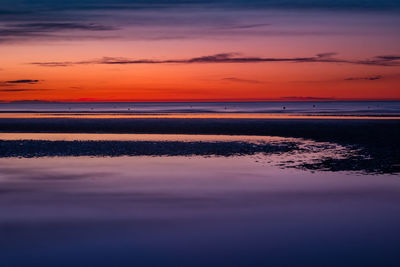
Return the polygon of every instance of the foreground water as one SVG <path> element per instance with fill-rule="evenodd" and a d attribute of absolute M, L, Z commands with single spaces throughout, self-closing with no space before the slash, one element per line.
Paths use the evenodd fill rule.
<path fill-rule="evenodd" d="M 400 262 L 398 251 L 400 214 L 400 178 L 396 175 L 368 175 L 358 172 L 333 172 L 311 171 L 289 168 L 286 163 L 298 160 L 310 160 L 345 151 L 344 147 L 296 139 L 289 140 L 301 143 L 303 149 L 309 147 L 308 151 L 223 157 L 207 156 L 70 157 L 0 158 L 0 261 L 3 266 L 262 266 L 398 266 Z M 99 140 L 174 140 L 178 136 L 138 135 L 93 135 Z M 273 137 L 237 137 L 210 136 L 204 141 L 226 141 L 239 140 L 249 142 L 285 142 L 289 139 Z M 63 140 L 86 140 L 89 136 L 33 135 L 30 139 Z M 181 136 L 182 141 L 204 140 L 202 136 Z M 13 139 L 27 138 L 22 134 Z M 8 139 L 3 133 L 2 139 Z"/>

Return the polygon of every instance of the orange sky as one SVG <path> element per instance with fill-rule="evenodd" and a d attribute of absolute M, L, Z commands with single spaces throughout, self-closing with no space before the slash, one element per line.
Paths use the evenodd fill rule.
<path fill-rule="evenodd" d="M 46 32 L 46 36 L 34 36 L 20 37 L 0 42 L 2 61 L 0 72 L 0 100 L 4 102 L 24 100 L 65 101 L 160 101 L 243 100 L 350 99 L 400 99 L 400 62 L 395 55 L 400 55 L 400 36 L 397 24 L 400 20 L 397 15 L 361 13 L 325 13 L 275 11 L 267 10 L 232 13 L 220 11 L 205 15 L 199 11 L 191 10 L 193 16 L 205 21 L 200 23 L 181 25 L 179 19 L 184 21 L 188 15 L 181 18 L 178 12 L 174 18 L 178 21 L 169 25 L 155 24 L 136 26 L 123 16 L 135 15 L 128 12 L 106 14 L 104 21 L 94 23 L 105 25 L 116 22 L 115 30 L 61 29 Z M 190 59 L 214 55 L 220 53 L 232 53 L 231 58 L 253 58 L 247 62 L 232 62 L 209 60 L 187 63 Z M 315 58 L 318 53 L 329 53 L 327 60 L 317 61 L 286 60 L 293 58 Z M 122 64 L 104 64 L 103 57 L 122 59 Z M 392 56 L 390 60 L 375 62 L 377 56 Z M 133 62 L 141 59 L 157 61 L 157 63 Z M 149 19 L 160 14 L 146 13 L 144 17 Z M 284 59 L 281 63 L 264 59 Z M 210 24 L 210 18 L 217 20 Z"/>

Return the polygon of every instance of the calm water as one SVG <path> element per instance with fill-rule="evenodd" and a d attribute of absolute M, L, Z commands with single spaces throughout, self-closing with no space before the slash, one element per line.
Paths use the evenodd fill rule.
<path fill-rule="evenodd" d="M 313 172 L 280 166 L 282 160 L 298 159 L 314 153 L 318 157 L 344 149 L 334 146 L 331 151 L 325 149 L 303 154 L 286 154 L 221 157 L 144 157 L 117 157 L 113 158 L 83 157 L 4 158 L 0 159 L 0 266 L 367 266 L 398 266 L 400 262 L 399 248 L 400 238 L 400 177 L 395 175 L 369 175 L 347 172 Z M 178 136 L 141 135 L 96 135 L 98 140 L 173 140 Z M 59 140 L 85 140 L 88 136 L 34 135 L 32 139 Z M 250 142 L 281 142 L 287 139 L 263 137 L 239 137 Z M 302 140 L 304 146 L 318 147 L 318 143 Z M 209 140 L 225 141 L 223 136 L 208 136 Z M 203 136 L 191 136 L 188 140 L 202 140 Z M 226 140 L 240 138 L 229 136 Z"/>
<path fill-rule="evenodd" d="M 372 115 L 395 114 L 400 115 L 400 101 L 389 101 L 385 102 L 373 101 L 364 102 L 360 101 L 348 102 L 331 101 L 317 102 L 303 102 L 290 101 L 288 102 L 193 102 L 171 103 L 0 103 L 0 112 L 27 112 L 31 111 L 38 112 L 119 112 L 152 113 L 290 113 L 315 113 L 320 114 L 324 113 L 333 114 L 367 114 Z"/>

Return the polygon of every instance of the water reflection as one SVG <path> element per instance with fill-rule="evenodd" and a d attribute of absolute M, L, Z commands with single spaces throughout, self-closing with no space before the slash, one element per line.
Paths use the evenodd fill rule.
<path fill-rule="evenodd" d="M 64 157 L 25 159 L 5 158 L 0 160 L 0 260 L 4 265 L 77 266 L 109 265 L 116 266 L 209 266 L 282 266 L 286 265 L 309 266 L 380 265 L 383 261 L 386 266 L 400 264 L 397 248 L 400 235 L 397 229 L 400 222 L 400 181 L 398 177 L 385 175 L 367 176 L 351 173 L 314 173 L 292 169 L 281 169 L 268 164 L 254 161 L 253 157 L 243 156 L 239 157 L 124 157 L 114 158 Z"/>
<path fill-rule="evenodd" d="M 358 150 L 351 147 L 327 142 L 319 142 L 298 138 L 290 138 L 271 136 L 206 135 L 147 134 L 120 134 L 50 133 L 0 133 L 0 157 L 24 157 L 29 158 L 36 157 L 85 156 L 108 157 L 133 156 L 227 156 L 250 156 L 254 161 L 283 167 L 302 168 L 307 165 L 312 167 L 323 162 L 328 159 L 339 160 L 344 160 L 358 155 Z M 340 170 L 347 170 L 351 169 L 343 165 Z M 320 169 L 326 168 L 321 164 Z M 347 165 L 352 164 L 350 161 Z"/>

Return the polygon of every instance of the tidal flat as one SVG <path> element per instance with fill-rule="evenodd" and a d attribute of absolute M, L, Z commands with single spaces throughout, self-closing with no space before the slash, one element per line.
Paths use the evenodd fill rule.
<path fill-rule="evenodd" d="M 398 120 L 325 120 L 183 119 L 124 119 L 43 118 L 39 119 L 0 119 L 0 236 L 0 261 L 7 266 L 243 266 L 398 266 L 400 262 L 398 251 L 400 212 L 399 139 L 400 128 Z"/>

